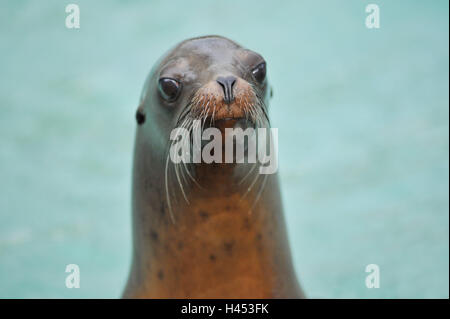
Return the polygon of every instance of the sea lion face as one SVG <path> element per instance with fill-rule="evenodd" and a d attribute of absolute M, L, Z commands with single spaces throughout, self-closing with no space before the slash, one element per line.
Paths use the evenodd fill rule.
<path fill-rule="evenodd" d="M 188 128 L 194 119 L 200 119 L 214 126 L 221 128 L 239 125 L 244 126 L 264 126 L 268 123 L 267 112 L 267 97 L 268 85 L 266 77 L 266 63 L 262 56 L 257 53 L 247 49 L 226 38 L 215 36 L 208 36 L 186 40 L 179 44 L 166 55 L 151 73 L 146 83 L 139 108 L 136 116 L 138 124 L 145 125 L 147 117 L 152 116 L 151 125 L 159 127 L 159 133 L 168 136 L 170 130 L 176 127 L 184 127 Z"/>
<path fill-rule="evenodd" d="M 177 45 L 162 58 L 154 67 L 147 78 L 136 115 L 138 126 L 136 135 L 134 176 L 136 188 L 153 189 L 165 192 L 168 210 L 173 219 L 172 201 L 182 195 L 188 203 L 190 186 L 195 184 L 210 187 L 226 194 L 242 192 L 248 194 L 251 190 L 262 189 L 265 180 L 259 172 L 259 162 L 245 160 L 256 154 L 256 139 L 259 148 L 265 141 L 270 142 L 270 138 L 260 138 L 259 131 L 270 128 L 267 107 L 269 86 L 266 76 L 266 62 L 260 54 L 244 48 L 227 38 L 215 36 L 208 36 L 186 40 Z M 222 140 L 221 146 L 208 148 L 210 139 L 195 143 L 196 132 L 209 127 L 218 128 L 221 134 L 210 143 Z M 225 128 L 236 128 L 249 133 L 238 138 Z M 227 162 L 227 143 L 230 139 L 237 152 L 231 152 L 231 160 Z M 178 143 L 177 136 L 172 137 L 172 133 L 184 131 L 182 140 L 187 143 Z M 181 155 L 183 162 L 172 159 L 171 154 Z M 189 144 L 189 149 L 178 150 L 178 146 Z M 201 155 L 201 161 L 195 161 L 196 154 Z M 204 162 L 203 154 L 208 154 L 208 159 Z M 238 147 L 243 150 L 238 156 Z M 247 130 L 247 128 L 258 128 L 258 130 Z M 164 181 L 160 178 L 164 170 Z M 176 204 L 174 211 L 181 208 Z M 255 203 L 260 195 L 255 195 Z"/>

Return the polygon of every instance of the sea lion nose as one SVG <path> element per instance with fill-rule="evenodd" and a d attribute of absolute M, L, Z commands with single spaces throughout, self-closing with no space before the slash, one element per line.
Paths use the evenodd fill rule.
<path fill-rule="evenodd" d="M 222 87 L 222 88 L 224 92 L 224 99 L 225 103 L 230 104 L 234 101 L 233 89 L 233 85 L 234 85 L 236 81 L 236 77 L 232 76 L 223 77 L 221 76 L 216 79 L 216 80 Z"/>

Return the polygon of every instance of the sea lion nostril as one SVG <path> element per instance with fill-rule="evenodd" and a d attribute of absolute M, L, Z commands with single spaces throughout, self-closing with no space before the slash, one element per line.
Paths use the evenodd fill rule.
<path fill-rule="evenodd" d="M 236 81 L 236 77 L 232 76 L 229 76 L 225 77 L 219 77 L 215 80 L 221 85 L 224 92 L 224 99 L 225 103 L 229 104 L 233 102 L 234 100 L 233 89 L 233 85 L 234 85 Z"/>

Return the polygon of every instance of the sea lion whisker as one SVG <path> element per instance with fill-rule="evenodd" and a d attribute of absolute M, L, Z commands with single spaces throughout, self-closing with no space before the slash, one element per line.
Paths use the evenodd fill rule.
<path fill-rule="evenodd" d="M 246 174 L 238 183 L 240 185 L 248 178 L 254 169 L 257 165 L 258 164 L 254 163 L 253 164 L 249 170 Z"/>
<path fill-rule="evenodd" d="M 181 167 L 181 175 L 183 179 L 186 184 L 188 183 L 187 179 L 184 173 L 185 171 L 184 169 L 186 164 L 185 163 L 184 156 L 186 156 L 186 154 L 183 154 L 183 159 L 182 157 L 181 163 L 179 163 L 175 164 L 177 170 L 180 165 Z M 186 119 L 182 124 L 180 128 L 181 129 L 186 129 L 187 125 L 188 125 L 189 119 Z"/>
<path fill-rule="evenodd" d="M 263 190 L 264 190 L 266 183 L 268 175 L 266 173 L 263 179 L 263 181 L 259 190 L 251 207 L 249 213 L 251 214 L 255 206 L 261 195 Z"/>
<path fill-rule="evenodd" d="M 170 180 L 169 171 L 169 163 L 168 163 L 170 156 L 170 150 L 174 145 L 174 144 L 179 142 L 183 142 L 183 138 L 181 141 L 173 140 L 171 141 L 169 149 L 167 156 L 165 171 L 166 196 L 168 202 L 169 210 L 172 220 L 174 221 L 172 208 L 169 189 L 169 178 Z M 181 190 L 182 194 L 184 198 L 188 204 L 190 203 L 185 193 L 183 184 L 180 177 L 180 174 L 187 185 L 187 180 L 184 174 L 184 170 L 181 170 L 181 174 L 180 173 L 180 164 L 182 168 L 185 164 L 185 162 L 182 158 L 181 163 L 173 163 L 172 161 L 172 166 L 175 172 L 178 184 Z M 187 127 L 191 121 L 189 117 L 183 120 L 180 126 L 176 128 L 176 136 L 178 136 L 181 130 Z M 181 154 L 184 156 L 186 154 Z M 188 175 L 192 177 L 189 173 Z"/>
<path fill-rule="evenodd" d="M 251 174 L 255 168 L 259 166 L 258 162 L 255 162 L 249 171 L 239 183 L 240 184 L 242 184 Z M 256 121 L 255 123 L 257 128 L 263 128 L 265 127 L 264 122 L 261 118 L 260 116 L 256 116 Z M 255 179 L 252 183 L 249 188 L 251 189 L 256 181 L 256 177 Z M 258 112 L 252 105 L 253 111 L 253 112 L 258 113 Z"/>
<path fill-rule="evenodd" d="M 183 161 L 183 166 L 184 170 L 191 180 L 199 187 L 203 189 L 202 187 L 192 175 L 190 172 L 188 167 L 187 166 L 185 161 Z M 185 124 L 185 128 L 191 127 L 192 125 L 192 119 L 191 119 Z"/>
<path fill-rule="evenodd" d="M 176 178 L 177 178 L 179 186 L 181 190 L 183 196 L 187 203 L 189 204 L 189 200 L 187 198 L 186 194 L 184 190 L 183 184 L 181 182 L 178 169 L 177 170 L 178 166 L 178 165 L 173 166 L 175 167 Z"/>
<path fill-rule="evenodd" d="M 262 98 L 257 95 L 258 107 L 258 109 L 262 111 L 263 114 L 266 121 L 270 124 L 270 120 L 267 112 L 267 108 Z"/>
<path fill-rule="evenodd" d="M 210 107 L 210 103 L 212 98 L 210 97 L 207 104 L 205 108 L 206 110 L 204 116 L 202 117 L 205 117 L 201 119 L 202 123 L 202 132 L 204 131 L 204 127 L 209 111 Z"/>
<path fill-rule="evenodd" d="M 257 171 L 256 173 L 256 177 L 253 180 L 253 181 L 247 189 L 243 196 L 241 197 L 240 201 L 242 201 L 250 192 L 253 188 L 255 184 L 258 179 L 260 174 L 259 175 Z"/>
<path fill-rule="evenodd" d="M 166 198 L 168 206 L 170 218 L 175 225 L 175 221 L 172 208 L 169 190 L 168 173 L 168 166 L 170 155 L 171 154 L 167 154 L 166 162 L 165 167 L 165 182 Z"/>
<path fill-rule="evenodd" d="M 242 196 L 241 201 L 246 197 L 253 188 L 256 183 L 258 179 L 260 174 L 256 171 L 255 177 L 248 188 L 244 195 Z M 265 124 L 261 121 L 260 117 L 257 117 L 256 122 L 256 126 L 258 127 L 260 127 Z M 253 171 L 255 167 L 259 167 L 259 165 L 257 161 L 252 166 L 251 171 Z M 247 174 L 244 178 L 244 179 L 248 178 L 249 174 Z M 257 110 L 254 111 L 257 112 Z"/>
<path fill-rule="evenodd" d="M 212 116 L 210 118 L 210 125 L 211 127 L 212 123 L 214 123 L 214 120 L 216 108 L 216 102 L 214 99 L 214 106 Z"/>

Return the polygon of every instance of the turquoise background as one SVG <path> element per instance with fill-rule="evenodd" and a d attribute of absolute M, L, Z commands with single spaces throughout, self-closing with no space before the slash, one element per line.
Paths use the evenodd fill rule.
<path fill-rule="evenodd" d="M 126 280 L 131 254 L 130 203 L 132 154 L 135 124 L 134 115 L 143 82 L 152 65 L 167 49 L 185 38 L 208 34 L 224 35 L 262 54 L 268 62 L 268 74 L 274 89 L 271 111 L 272 124 L 279 129 L 280 175 L 290 238 L 296 270 L 308 296 L 318 298 L 449 298 L 449 100 L 448 1 L 134 1 L 75 1 L 81 9 L 81 29 L 65 28 L 65 1 L 2 1 L 0 19 L 0 297 L 5 298 L 115 298 L 119 296 Z M 65 288 L 65 265 L 77 263 L 81 270 L 81 289 Z M 380 265 L 381 286 L 378 290 L 365 287 L 365 266 L 372 263 Z M 369 3 L 379 4 L 381 12 L 381 29 L 367 29 L 365 7 Z"/>

